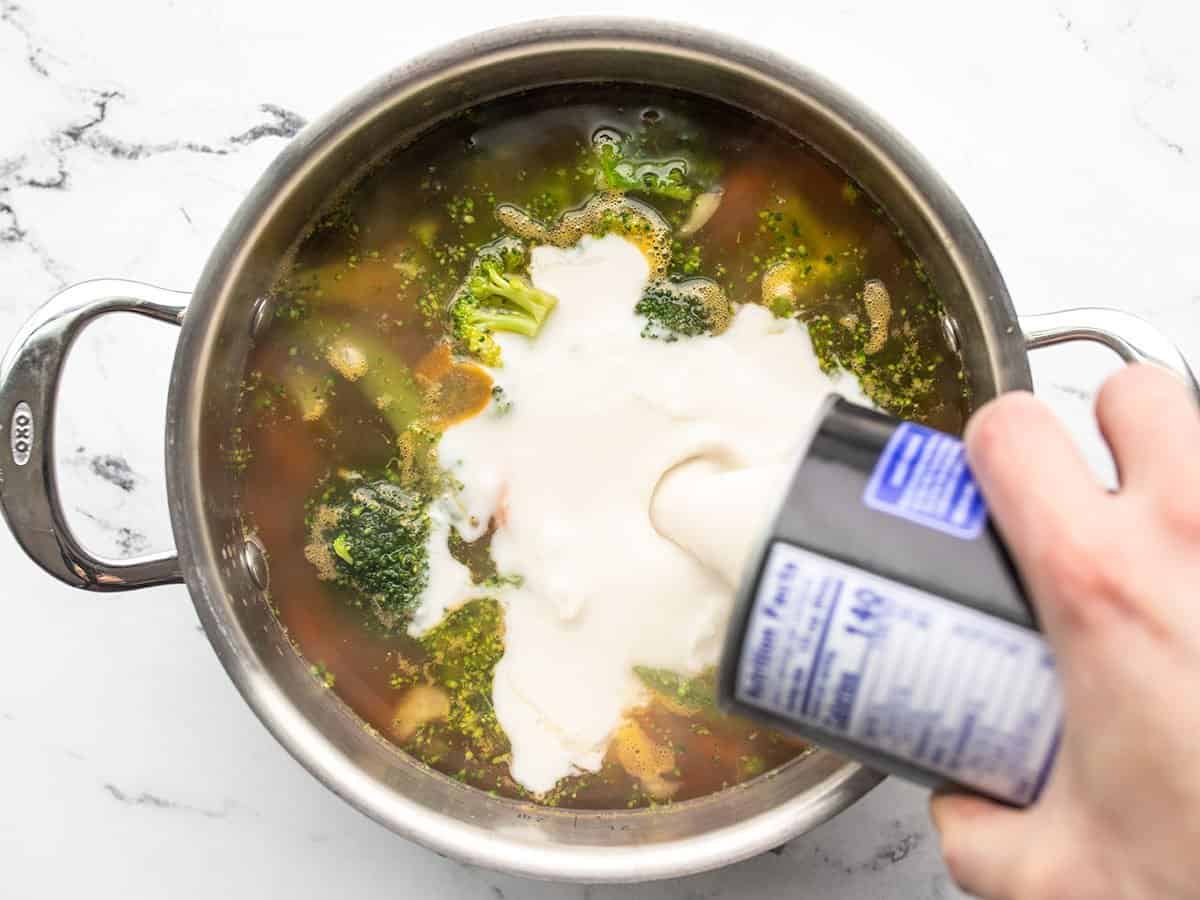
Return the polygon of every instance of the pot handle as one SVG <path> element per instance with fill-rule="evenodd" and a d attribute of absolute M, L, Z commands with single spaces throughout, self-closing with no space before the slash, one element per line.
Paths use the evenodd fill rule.
<path fill-rule="evenodd" d="M 88 323 L 108 313 L 130 312 L 177 325 L 182 324 L 188 294 L 127 280 L 106 279 L 86 281 L 66 288 L 37 310 L 19 331 L 0 362 L 0 509 L 19 544 L 37 564 L 64 583 L 87 590 L 115 591 L 183 581 L 178 558 L 175 552 L 149 555 L 119 561 L 94 556 L 81 546 L 69 529 L 59 498 L 54 460 L 54 419 L 61 370 L 74 340 Z"/>
<path fill-rule="evenodd" d="M 1027 350 L 1080 339 L 1099 343 L 1114 351 L 1127 363 L 1145 362 L 1160 365 L 1174 372 L 1200 397 L 1200 386 L 1182 353 L 1172 340 L 1144 319 L 1121 310 L 1095 307 L 1084 307 L 1018 317 Z"/>

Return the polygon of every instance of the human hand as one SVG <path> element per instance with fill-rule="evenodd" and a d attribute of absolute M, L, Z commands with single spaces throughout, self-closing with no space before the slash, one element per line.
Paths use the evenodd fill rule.
<path fill-rule="evenodd" d="M 1111 378 L 1101 389 L 1096 410 L 1101 430 L 1116 460 L 1121 487 L 1115 494 L 1103 491 L 1064 429 L 1044 405 L 1025 392 L 1005 395 L 983 407 L 969 422 L 965 438 L 968 459 L 1032 597 L 1043 630 L 1055 650 L 1064 696 L 1064 728 L 1059 753 L 1045 790 L 1034 806 L 1018 811 L 971 795 L 935 795 L 931 809 L 949 871 L 965 890 L 993 900 L 1071 900 L 1075 898 L 1176 898 L 1200 896 L 1200 410 L 1180 379 L 1151 365 L 1134 365 Z"/>

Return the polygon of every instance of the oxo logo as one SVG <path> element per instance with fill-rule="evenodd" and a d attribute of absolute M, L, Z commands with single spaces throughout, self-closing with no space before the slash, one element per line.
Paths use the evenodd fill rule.
<path fill-rule="evenodd" d="M 21 402 L 16 407 L 12 415 L 10 434 L 10 447 L 13 460 L 16 465 L 23 466 L 27 464 L 30 458 L 34 441 L 34 421 L 32 411 L 27 402 Z"/>

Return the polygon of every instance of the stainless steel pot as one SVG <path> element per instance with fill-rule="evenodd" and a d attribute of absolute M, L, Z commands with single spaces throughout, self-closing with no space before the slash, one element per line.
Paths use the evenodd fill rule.
<path fill-rule="evenodd" d="M 289 752 L 340 797 L 396 832 L 463 861 L 529 876 L 583 882 L 631 881 L 676 876 L 721 866 L 777 846 L 836 814 L 876 785 L 882 776 L 822 750 L 735 790 L 653 811 L 576 813 L 499 800 L 427 770 L 363 728 L 351 712 L 317 684 L 285 639 L 264 600 L 269 578 L 267 558 L 240 522 L 235 479 L 225 457 L 243 365 L 257 330 L 270 316 L 262 300 L 279 260 L 321 203 L 370 163 L 448 115 L 498 96 L 539 86 L 575 82 L 637 82 L 713 96 L 765 117 L 805 138 L 858 179 L 906 233 L 945 301 L 947 341 L 960 348 L 973 397 L 978 403 L 1003 391 L 1031 387 L 1027 349 L 1066 340 L 1099 340 L 1129 360 L 1152 359 L 1192 378 L 1179 352 L 1147 324 L 1121 311 L 1085 309 L 1019 319 L 987 247 L 958 200 L 910 146 L 861 105 L 815 74 L 769 54 L 714 34 L 645 21 L 561 20 L 506 29 L 460 42 L 404 66 L 361 91 L 298 135 L 264 174 L 224 231 L 191 297 L 133 282 L 90 280 L 64 290 L 33 316 L 10 346 L 0 369 L 0 505 L 15 536 L 27 553 L 50 574 L 80 589 L 114 591 L 185 581 L 212 646 L 246 701 Z M 60 505 L 53 462 L 55 396 L 62 365 L 75 335 L 93 319 L 113 311 L 133 312 L 182 325 L 168 400 L 165 454 L 176 553 L 115 562 L 93 556 L 72 537 Z"/>

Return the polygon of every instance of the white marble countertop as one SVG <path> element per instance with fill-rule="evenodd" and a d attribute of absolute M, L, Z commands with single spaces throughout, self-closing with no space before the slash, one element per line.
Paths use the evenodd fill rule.
<path fill-rule="evenodd" d="M 939 898 L 956 896 L 938 858 L 922 791 L 891 781 L 839 818 L 776 852 L 717 873 L 645 886 L 601 888 L 539 884 L 465 867 L 401 840 L 350 809 L 299 768 L 250 714 L 215 660 L 182 587 L 121 595 L 85 595 L 54 583 L 24 558 L 6 532 L 0 535 L 4 614 L 0 644 L 0 895 L 15 899 L 65 896 L 499 898 Z M 1192 46 L 1199 22 L 1194 5 L 1144 2 L 979 4 L 829 1 L 808 7 L 743 0 L 733 5 L 663 0 L 653 13 L 735 33 L 816 67 L 876 109 L 924 152 L 958 192 L 988 238 L 1022 313 L 1097 303 L 1135 310 L 1173 334 L 1193 360 L 1200 360 L 1200 116 L 1200 60 Z M 368 79 L 417 53 L 474 30 L 562 10 L 549 0 L 420 7 L 347 0 L 332 5 L 224 0 L 209 2 L 0 0 L 0 342 L 58 287 L 91 276 L 121 276 L 187 289 L 242 194 L 298 127 Z M 96 550 L 123 556 L 169 545 L 160 435 L 173 335 L 167 327 L 120 317 L 85 334 L 68 367 L 60 414 L 62 484 L 77 532 Z M 1097 451 L 1087 412 L 1096 382 L 1113 364 L 1102 351 L 1074 348 L 1035 354 L 1037 385 Z M 636 14 L 645 4 L 608 2 L 578 11 Z"/>

